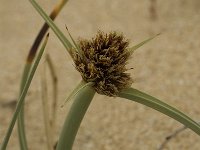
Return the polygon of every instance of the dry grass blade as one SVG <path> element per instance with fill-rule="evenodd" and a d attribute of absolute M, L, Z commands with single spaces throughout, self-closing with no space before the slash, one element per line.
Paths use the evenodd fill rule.
<path fill-rule="evenodd" d="M 44 121 L 45 131 L 47 143 L 48 150 L 49 150 L 53 149 L 54 145 L 55 137 L 55 132 L 57 112 L 57 95 L 58 91 L 57 86 L 57 76 L 51 59 L 49 55 L 47 53 L 46 57 L 45 62 L 43 66 L 44 67 L 42 71 L 41 78 L 41 84 L 42 90 L 41 88 L 42 96 L 42 102 Z M 49 101 L 48 96 L 48 87 L 50 86 L 47 86 L 47 76 L 46 71 L 47 73 L 46 66 L 49 69 L 52 82 L 53 86 L 52 97 L 52 102 Z M 49 105 L 49 102 L 50 103 L 52 104 Z M 50 109 L 49 107 L 50 106 Z"/>
<path fill-rule="evenodd" d="M 74 50 L 75 49 L 68 39 L 65 36 L 60 30 L 54 23 L 51 18 L 47 15 L 41 7 L 37 4 L 35 0 L 29 0 L 33 6 L 37 11 L 43 18 L 50 27 L 54 32 L 62 43 L 68 52 L 69 52 L 70 56 L 74 55 L 72 54 L 72 50 Z"/>
<path fill-rule="evenodd" d="M 30 73 L 26 81 L 25 85 L 19 98 L 18 101 L 16 108 L 16 109 L 11 120 L 11 123 L 9 124 L 8 131 L 7 129 L 6 135 L 1 145 L 1 146 L 0 150 L 5 150 L 7 146 L 9 140 L 14 127 L 16 121 L 19 113 L 20 113 L 21 109 L 23 106 L 24 100 L 29 88 L 34 75 L 41 58 L 47 43 L 49 35 L 48 37 L 48 34 L 44 42 L 44 43 L 41 48 L 32 67 L 30 71 Z"/>
<path fill-rule="evenodd" d="M 26 64 L 24 68 L 23 76 L 21 82 L 20 94 L 22 91 L 22 87 L 24 87 L 26 81 L 32 64 L 34 57 L 35 59 L 35 53 L 36 55 L 39 46 L 41 42 L 49 27 L 47 23 L 44 23 L 44 24 L 38 34 L 30 50 L 28 55 Z M 21 111 L 18 118 L 18 132 L 20 145 L 20 149 L 25 150 L 27 150 L 28 149 L 26 137 L 25 133 L 24 120 L 24 108 L 22 107 Z M 50 15 L 50 17 L 53 21 L 54 20 L 61 10 L 68 0 L 61 0 L 54 8 Z"/>
<path fill-rule="evenodd" d="M 47 86 L 46 71 L 46 64 L 43 64 L 43 68 L 41 74 L 41 85 L 42 89 L 41 87 L 42 105 L 43 111 L 44 125 L 46 137 L 47 145 L 48 150 L 51 150 L 53 147 L 53 138 L 52 140 L 53 136 L 52 131 L 50 126 L 49 117 L 49 109 L 48 102 L 49 104 L 48 97 Z"/>
<path fill-rule="evenodd" d="M 32 61 L 34 58 L 40 44 L 44 36 L 49 28 L 48 24 L 46 23 L 45 22 L 38 34 L 29 52 L 27 59 L 28 62 L 32 62 Z M 55 19 L 61 10 L 68 0 L 61 0 L 54 8 L 52 12 L 50 13 L 49 17 L 53 20 Z"/>
<path fill-rule="evenodd" d="M 57 115 L 57 101 L 58 91 L 58 87 L 57 83 L 58 85 L 57 81 L 58 83 L 56 72 L 54 68 L 54 66 L 52 62 L 51 58 L 49 54 L 47 54 L 46 59 L 47 64 L 50 71 L 50 73 L 53 85 L 53 101 L 51 107 L 51 111 L 52 111 L 50 120 L 50 124 L 53 131 L 55 131 L 55 126 Z"/>

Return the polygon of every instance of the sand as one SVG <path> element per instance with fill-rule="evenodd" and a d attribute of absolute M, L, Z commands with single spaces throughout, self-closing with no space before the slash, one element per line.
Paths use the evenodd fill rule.
<path fill-rule="evenodd" d="M 57 18 L 56 23 L 62 31 L 66 34 L 65 23 L 76 40 L 79 37 L 89 38 L 95 35 L 98 30 L 109 31 L 115 30 L 123 33 L 131 42 L 131 46 L 158 33 L 162 33 L 159 37 L 144 46 L 136 51 L 133 57 L 129 62 L 128 66 L 135 68 L 130 71 L 135 81 L 132 87 L 136 88 L 152 95 L 176 107 L 196 120 L 200 120 L 200 104 L 199 100 L 200 78 L 199 64 L 200 56 L 200 30 L 199 26 L 200 22 L 200 4 L 199 0 L 178 0 L 158 1 L 155 14 L 150 7 L 150 0 L 86 0 L 70 0 Z M 167 135 L 182 126 L 180 123 L 154 110 L 140 104 L 123 99 L 117 98 L 111 98 L 97 94 L 92 102 L 86 115 L 82 123 L 75 142 L 73 150 L 153 150 L 157 149 Z M 28 1 L 24 0 L 16 1 L 0 0 L 0 52 L 0 141 L 2 141 L 14 110 L 11 103 L 17 99 L 19 89 L 19 85 L 25 60 L 31 45 L 43 22 L 43 21 Z M 79 73 L 74 69 L 72 61 L 67 52 L 51 30 L 50 37 L 46 50 L 52 57 L 58 77 L 58 85 L 59 89 L 58 102 L 57 136 L 61 128 L 65 117 L 71 103 L 69 103 L 63 108 L 60 107 L 66 97 L 81 80 Z M 47 149 L 45 142 L 43 119 L 42 115 L 41 90 L 42 63 L 41 63 L 32 83 L 26 99 L 26 113 L 25 117 L 28 141 L 30 150 L 43 150 Z M 174 139 L 167 145 L 166 150 L 198 150 L 200 146 L 199 137 L 191 131 L 187 130 Z M 8 150 L 19 150 L 17 132 L 15 128 L 8 146 Z M 44 0 L 38 1 L 47 13 L 51 11 L 56 1 Z"/>

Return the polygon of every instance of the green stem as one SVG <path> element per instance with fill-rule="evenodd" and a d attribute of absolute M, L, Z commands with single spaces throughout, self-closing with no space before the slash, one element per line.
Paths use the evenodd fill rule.
<path fill-rule="evenodd" d="M 76 94 L 75 99 L 72 105 L 64 123 L 59 139 L 56 150 L 71 150 L 73 145 L 74 141 L 76 135 L 82 120 L 87 110 L 90 103 L 93 98 L 95 93 L 94 89 L 90 86 L 86 86 L 85 88 L 81 89 L 77 95 Z M 82 84 L 86 84 L 83 82 L 79 83 Z"/>
<path fill-rule="evenodd" d="M 18 132 L 20 147 L 21 150 L 27 150 L 28 148 L 27 143 L 25 130 L 24 119 L 24 103 L 19 114 L 18 119 Z M 23 74 L 21 81 L 20 90 L 20 96 L 23 90 L 23 86 L 24 87 L 29 74 L 30 68 L 31 70 L 31 65 L 30 63 L 26 63 Z"/>
<path fill-rule="evenodd" d="M 20 88 L 20 93 L 21 95 L 24 86 L 28 77 L 28 76 L 30 69 L 32 63 L 38 48 L 41 42 L 49 27 L 47 23 L 44 23 L 44 24 L 41 29 L 36 38 L 29 52 L 27 59 L 28 60 L 24 68 L 23 76 L 22 76 Z M 22 106 L 21 110 L 18 117 L 18 132 L 20 147 L 21 150 L 27 150 L 28 148 L 27 143 L 25 130 L 24 115 L 24 106 Z M 54 20 L 61 10 L 68 0 L 61 0 L 54 8 L 50 15 L 50 17 L 53 21 Z"/>
<path fill-rule="evenodd" d="M 41 48 L 41 49 L 38 54 L 38 56 L 37 56 L 35 61 L 30 71 L 30 73 L 28 77 L 24 87 L 20 96 L 18 99 L 18 103 L 17 104 L 16 109 L 13 115 L 7 131 L 0 148 L 0 150 L 5 150 L 7 146 L 9 140 L 14 127 L 16 121 L 20 112 L 22 107 L 23 107 L 24 100 L 29 88 L 34 75 L 40 60 L 44 51 L 46 44 L 47 44 L 48 36 L 47 37 L 44 42 L 44 43 Z"/>

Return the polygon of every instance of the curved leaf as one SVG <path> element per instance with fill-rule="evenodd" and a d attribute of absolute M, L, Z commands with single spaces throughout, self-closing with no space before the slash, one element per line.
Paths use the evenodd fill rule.
<path fill-rule="evenodd" d="M 71 150 L 76 135 L 81 122 L 87 110 L 90 103 L 93 98 L 95 93 L 94 89 L 90 86 L 89 85 L 85 87 L 79 90 L 79 91 L 76 95 L 73 103 L 67 116 L 62 129 L 56 149 L 57 150 Z M 82 86 L 81 87 L 86 84 L 82 81 L 78 86 Z"/>
<path fill-rule="evenodd" d="M 127 89 L 126 89 L 119 94 L 119 97 L 125 98 L 142 104 L 152 108 L 174 119 L 178 121 L 184 125 L 192 130 L 199 135 L 200 135 L 200 126 L 197 122 L 193 121 L 190 117 L 186 116 L 186 115 L 175 108 L 159 100 L 158 99 L 151 96 L 138 90 L 131 88 Z"/>
<path fill-rule="evenodd" d="M 41 48 L 32 67 L 29 75 L 27 79 L 26 83 L 18 100 L 18 102 L 16 108 L 16 109 L 11 120 L 11 124 L 10 122 L 9 127 L 6 133 L 6 135 L 0 148 L 0 150 L 5 150 L 6 148 L 11 134 L 16 121 L 19 113 L 20 113 L 20 111 L 23 106 L 24 100 L 30 86 L 31 82 L 36 70 L 43 53 L 47 43 L 48 38 L 48 34 L 44 42 L 44 43 Z"/>
<path fill-rule="evenodd" d="M 60 30 L 54 23 L 52 20 L 44 11 L 35 1 L 36 0 L 30 0 L 31 3 L 37 11 L 43 18 L 50 27 L 54 32 L 60 40 L 64 46 L 71 56 L 72 56 L 72 54 L 71 50 L 74 49 L 75 49 L 68 39 L 65 36 Z"/>
<path fill-rule="evenodd" d="M 29 72 L 31 68 L 32 63 L 35 57 L 35 55 L 37 52 L 39 46 L 49 27 L 47 23 L 44 23 L 38 34 L 35 39 L 34 43 L 32 45 L 28 55 L 26 64 L 25 65 L 21 81 L 20 89 L 20 93 L 22 92 L 22 88 L 24 87 L 26 79 L 27 79 Z M 22 107 L 21 111 L 18 117 L 18 132 L 20 147 L 21 150 L 26 150 L 28 149 L 25 130 L 24 115 L 24 108 Z M 54 8 L 50 15 L 49 15 L 52 20 L 54 20 L 61 10 L 68 0 L 61 0 Z"/>
<path fill-rule="evenodd" d="M 63 107 L 66 103 L 67 102 L 69 101 L 79 93 L 80 91 L 81 90 L 86 87 L 88 86 L 92 86 L 95 84 L 93 82 L 89 82 L 84 84 L 81 82 L 71 93 L 64 102 L 62 106 L 60 107 Z"/>
<path fill-rule="evenodd" d="M 22 106 L 21 110 L 18 116 L 18 135 L 19 139 L 20 147 L 21 150 L 27 150 L 28 148 L 26 137 L 24 122 L 24 106 Z M 20 87 L 20 92 L 19 97 L 20 95 L 21 94 L 24 87 L 29 74 L 29 72 L 31 68 L 31 63 L 28 62 L 28 64 L 27 62 L 24 68 L 24 71 L 22 77 Z"/>

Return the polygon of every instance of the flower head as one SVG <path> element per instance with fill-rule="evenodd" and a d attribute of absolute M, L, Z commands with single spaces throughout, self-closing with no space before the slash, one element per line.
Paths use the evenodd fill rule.
<path fill-rule="evenodd" d="M 117 96 L 118 93 L 125 88 L 130 87 L 132 83 L 132 78 L 131 80 L 130 74 L 126 73 L 127 70 L 126 65 L 127 61 L 130 57 L 130 53 L 127 48 L 129 43 L 123 36 L 122 34 L 117 34 L 116 32 L 104 33 L 99 31 L 95 37 L 90 40 L 80 40 L 78 44 L 82 53 L 82 56 L 78 52 L 74 53 L 73 57 L 76 67 L 76 69 L 80 72 L 82 77 L 84 81 L 89 82 L 94 82 L 94 87 L 97 93 L 102 94 L 109 96 Z"/>

